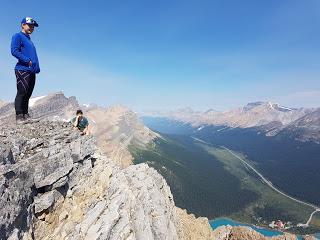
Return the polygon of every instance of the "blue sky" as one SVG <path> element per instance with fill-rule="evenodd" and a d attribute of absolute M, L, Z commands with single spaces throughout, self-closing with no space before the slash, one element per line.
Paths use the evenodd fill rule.
<path fill-rule="evenodd" d="M 37 48 L 40 61 L 41 72 L 38 76 L 34 96 L 39 96 L 61 90 L 68 96 L 74 95 L 83 103 L 93 102 L 102 105 L 124 104 L 136 111 L 152 109 L 173 109 L 187 106 L 200 110 L 211 108 L 223 110 L 239 106 L 254 101 L 273 101 L 291 107 L 300 106 L 313 107 L 320 106 L 320 0 L 262 0 L 176 1 L 172 0 L 152 1 L 37 1 L 28 0 L 28 4 L 24 1 L 6 1 L 1 4 L 1 17 L 6 22 L 2 26 L 0 38 L 0 100 L 13 101 L 15 94 L 15 79 L 13 69 L 16 61 L 10 54 L 10 47 L 11 36 L 20 30 L 19 23 L 24 16 L 32 16 L 40 25 L 31 37 Z"/>

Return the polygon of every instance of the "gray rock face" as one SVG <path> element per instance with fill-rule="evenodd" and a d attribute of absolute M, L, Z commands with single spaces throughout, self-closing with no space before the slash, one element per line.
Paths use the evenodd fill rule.
<path fill-rule="evenodd" d="M 42 221 L 36 221 L 36 227 L 35 235 L 37 239 L 140 239 L 178 239 L 176 228 L 177 220 L 173 198 L 169 188 L 164 179 L 153 169 L 144 164 L 135 165 L 122 169 L 113 162 L 104 156 L 96 156 L 96 160 L 87 178 L 78 179 L 76 184 L 68 192 L 65 200 L 54 210 L 44 217 L 41 217 Z M 51 205 L 51 198 L 45 197 L 43 204 Z M 52 222 L 52 216 L 59 216 L 59 221 Z"/>
<path fill-rule="evenodd" d="M 41 121 L 17 126 L 8 124 L 0 129 L 1 142 L 0 147 L 0 195 L 0 239 L 165 239 L 178 239 L 176 227 L 177 220 L 173 198 L 169 187 L 163 178 L 156 171 L 145 164 L 133 165 L 123 169 L 113 161 L 99 153 L 95 147 L 95 142 L 92 137 L 82 136 L 67 123 Z"/>
<path fill-rule="evenodd" d="M 43 97 L 31 98 L 29 104 L 29 112 L 33 118 L 36 118 L 44 120 L 53 121 L 62 121 L 70 119 L 71 117 L 75 115 L 75 111 L 80 108 L 79 104 L 74 96 L 68 98 L 64 96 L 63 92 L 56 92 L 58 93 L 53 93 Z M 4 124 L 8 122 L 11 122 L 15 120 L 14 103 L 0 103 L 0 124 Z"/>
<path fill-rule="evenodd" d="M 145 163 L 139 165 L 131 166 L 124 170 L 117 172 L 110 180 L 110 185 L 105 204 L 103 201 L 98 203 L 91 213 L 90 211 L 80 226 L 80 231 L 83 237 L 90 239 L 96 239 L 98 236 L 103 239 L 177 239 L 177 235 L 174 223 L 175 222 L 174 203 L 170 190 L 164 179 L 153 169 L 149 168 Z"/>
<path fill-rule="evenodd" d="M 58 191 L 54 189 L 54 190 L 47 192 L 46 192 L 43 194 L 39 194 L 34 198 L 35 212 L 36 213 L 40 213 L 45 210 L 49 209 L 61 195 Z"/>
<path fill-rule="evenodd" d="M 14 160 L 12 152 L 10 148 L 3 144 L 0 144 L 0 163 L 1 165 L 12 164 L 14 163 Z"/>
<path fill-rule="evenodd" d="M 74 96 L 68 98 L 64 96 L 65 95 L 61 92 L 57 92 L 59 93 L 54 93 L 47 96 L 35 102 L 34 106 L 31 107 L 31 113 L 34 117 L 39 118 L 44 118 L 48 120 L 58 120 L 67 118 L 68 112 L 72 112 L 73 116 L 75 114 L 75 110 L 79 108 L 79 104 Z"/>
<path fill-rule="evenodd" d="M 280 136 L 288 136 L 295 139 L 305 142 L 308 141 L 312 141 L 317 143 L 320 144 L 320 108 L 318 108 L 310 113 L 309 113 L 288 125 L 286 128 L 282 129 L 279 133 Z"/>
<path fill-rule="evenodd" d="M 12 234 L 18 238 L 22 237 L 25 232 L 29 231 L 32 222 L 34 218 L 34 213 L 38 213 L 47 209 L 53 205 L 60 193 L 55 190 L 50 191 L 55 188 L 58 189 L 68 182 L 62 181 L 72 170 L 74 165 L 72 155 L 78 153 L 78 159 L 84 161 L 89 161 L 94 151 L 94 140 L 88 137 L 82 136 L 77 132 L 72 130 L 70 126 L 66 123 L 50 122 L 39 122 L 35 123 L 18 126 L 8 124 L 0 129 L 1 142 L 0 147 L 0 171 L 1 175 L 0 186 L 0 193 L 1 197 L 0 204 L 0 239 L 6 239 Z M 77 147 L 81 145 L 81 150 Z"/>
<path fill-rule="evenodd" d="M 29 170 L 27 166 L 23 166 L 15 168 L 14 166 L 7 166 L 7 164 L 1 168 L 0 191 L 0 239 L 6 239 L 13 233 L 18 236 L 21 236 L 21 233 L 28 230 L 30 226 L 30 222 L 32 218 L 32 209 L 31 205 L 32 201 L 32 197 L 35 193 L 33 187 L 33 183 L 32 179 L 29 175 Z"/>

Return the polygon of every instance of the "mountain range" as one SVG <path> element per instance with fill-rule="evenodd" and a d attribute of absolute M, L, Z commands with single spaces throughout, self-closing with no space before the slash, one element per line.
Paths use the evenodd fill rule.
<path fill-rule="evenodd" d="M 191 126 L 200 128 L 204 126 L 213 125 L 227 128 L 254 128 L 262 132 L 267 136 L 277 136 L 290 137 L 302 141 L 312 141 L 320 144 L 320 108 L 289 108 L 276 103 L 266 102 L 254 102 L 252 103 L 248 103 L 247 105 L 226 111 L 218 111 L 211 109 L 203 112 L 195 111 L 190 108 L 179 109 L 174 111 L 150 111 L 141 113 L 142 116 L 163 117 L 177 121 L 190 124 Z"/>

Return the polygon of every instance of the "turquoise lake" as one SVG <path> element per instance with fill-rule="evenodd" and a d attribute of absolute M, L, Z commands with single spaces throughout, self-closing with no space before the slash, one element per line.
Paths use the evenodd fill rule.
<path fill-rule="evenodd" d="M 210 220 L 209 222 L 213 230 L 220 226 L 224 226 L 228 225 L 235 226 L 246 226 L 251 228 L 267 237 L 283 235 L 283 232 L 269 229 L 265 228 L 257 227 L 253 225 L 242 223 L 235 221 L 231 219 L 225 218 L 216 218 L 218 219 Z M 316 239 L 320 239 L 320 233 L 318 233 L 313 235 Z M 298 235 L 296 240 L 300 240 L 304 239 L 302 237 Z"/>
<path fill-rule="evenodd" d="M 274 236 L 283 235 L 283 233 L 279 231 L 263 228 L 257 227 L 253 225 L 241 223 L 227 218 L 216 218 L 218 219 L 210 220 L 209 222 L 212 228 L 215 229 L 220 226 L 224 226 L 228 225 L 235 226 L 245 226 L 249 227 L 262 234 L 265 236 L 269 236 L 267 237 Z"/>

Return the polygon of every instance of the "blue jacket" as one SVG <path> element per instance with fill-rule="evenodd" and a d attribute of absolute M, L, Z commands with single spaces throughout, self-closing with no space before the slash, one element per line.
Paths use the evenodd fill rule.
<path fill-rule="evenodd" d="M 18 63 L 16 64 L 15 69 L 18 70 L 28 71 L 34 73 L 39 73 L 40 71 L 39 63 L 35 47 L 31 40 L 29 35 L 22 32 L 20 32 L 13 35 L 11 43 L 11 54 L 18 59 Z M 29 66 L 29 61 L 33 62 L 31 66 Z"/>

